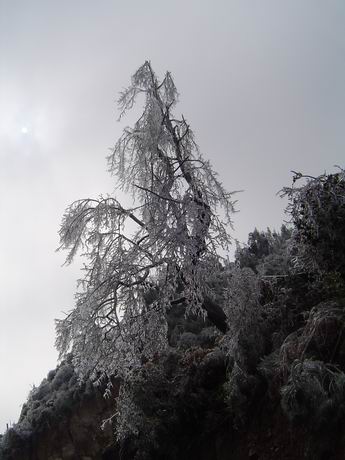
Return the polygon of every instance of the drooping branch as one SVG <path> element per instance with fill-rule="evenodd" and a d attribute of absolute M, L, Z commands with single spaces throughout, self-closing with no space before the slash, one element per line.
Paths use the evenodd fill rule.
<path fill-rule="evenodd" d="M 220 258 L 217 252 L 218 247 L 225 248 L 230 241 L 227 225 L 231 226 L 230 214 L 234 210 L 230 195 L 223 187 L 208 161 L 204 160 L 197 147 L 191 127 L 183 116 L 179 120 L 173 113 L 179 97 L 171 75 L 167 72 L 162 82 L 158 81 L 150 63 L 146 62 L 133 76 L 130 86 L 122 92 L 119 101 L 121 117 L 135 105 L 137 97 L 145 97 L 143 112 L 132 128 L 126 128 L 108 159 L 109 171 L 117 177 L 118 187 L 132 194 L 137 206 L 127 210 L 116 198 L 109 197 L 76 201 L 67 209 L 60 232 L 61 248 L 68 250 L 67 263 L 71 262 L 78 250 L 82 250 L 85 259 L 84 276 L 81 281 L 75 309 L 63 322 L 59 323 L 60 349 L 74 348 L 79 367 L 110 373 L 125 374 L 141 362 L 139 354 L 150 354 L 167 346 L 167 310 L 184 301 L 188 312 L 205 315 L 223 332 L 226 328 L 226 319 L 221 307 L 212 300 L 208 280 L 211 271 L 219 266 Z M 147 285 L 155 294 L 148 303 Z M 218 215 L 219 208 L 224 214 L 225 225 Z M 89 364 L 87 357 L 90 353 L 92 357 Z M 157 342 L 152 343 L 153 334 Z"/>

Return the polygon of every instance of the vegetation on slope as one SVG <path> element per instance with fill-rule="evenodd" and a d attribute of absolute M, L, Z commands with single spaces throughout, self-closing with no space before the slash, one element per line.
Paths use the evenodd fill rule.
<path fill-rule="evenodd" d="M 123 387 L 119 410 L 113 422 L 117 432 L 117 442 L 121 444 L 123 458 L 159 458 L 174 459 L 181 458 L 181 452 L 191 452 L 196 443 L 221 431 L 233 432 L 245 430 L 253 414 L 264 398 L 279 403 L 289 423 L 306 428 L 308 432 L 310 458 L 318 458 L 317 446 L 327 447 L 336 449 L 335 437 L 338 441 L 344 427 L 345 407 L 345 295 L 344 272 L 345 254 L 341 250 L 345 238 L 343 214 L 345 204 L 344 172 L 307 180 L 298 192 L 289 190 L 295 209 L 299 200 L 310 199 L 309 188 L 316 198 L 303 207 L 299 203 L 300 214 L 293 213 L 294 225 L 289 229 L 283 226 L 280 232 L 260 232 L 256 230 L 250 235 L 246 246 L 237 249 L 235 262 L 219 268 L 217 272 L 210 273 L 208 281 L 214 292 L 214 301 L 221 305 L 226 315 L 228 327 L 226 333 L 220 332 L 212 322 L 197 315 L 186 315 L 186 306 L 182 303 L 167 313 L 169 348 L 142 362 L 141 366 L 134 372 L 130 383 Z M 50 373 L 38 388 L 33 389 L 17 424 L 5 434 L 2 443 L 3 457 L 10 450 L 16 436 L 24 440 L 74 409 L 75 402 L 93 395 L 94 390 L 90 381 L 79 382 L 69 361 Z M 309 232 L 312 225 L 322 237 L 319 254 L 314 233 Z M 326 253 L 333 254 L 338 243 L 340 249 L 336 256 L 327 260 Z M 329 208 L 325 219 L 325 200 L 333 209 Z"/>
<path fill-rule="evenodd" d="M 103 426 L 115 426 L 115 438 L 124 459 L 176 459 L 188 454 L 197 441 L 221 431 L 239 432 L 247 427 L 263 400 L 279 404 L 288 421 L 310 428 L 310 438 L 336 432 L 344 420 L 345 372 L 344 352 L 345 260 L 345 173 L 341 168 L 337 173 L 312 177 L 295 173 L 292 186 L 281 190 L 289 199 L 290 225 L 279 232 L 253 230 L 246 246 L 237 248 L 235 262 L 229 263 L 220 256 L 219 248 L 226 249 L 231 238 L 228 232 L 233 208 L 232 194 L 226 191 L 210 164 L 200 153 L 190 126 L 184 117 L 178 118 L 172 113 L 178 101 L 178 93 L 169 72 L 159 81 L 148 61 L 132 76 L 131 85 L 120 95 L 121 116 L 133 107 L 139 95 L 145 96 L 143 113 L 132 128 L 126 128 L 109 158 L 109 170 L 117 176 L 119 187 L 132 194 L 137 203 L 128 210 L 113 196 L 79 200 L 71 204 L 65 214 L 60 232 L 62 249 L 68 250 L 68 264 L 82 248 L 86 263 L 75 305 L 66 318 L 57 321 L 57 346 L 65 362 L 31 393 L 18 422 L 1 440 L 3 452 L 10 451 L 11 439 L 18 438 L 23 442 L 74 410 L 76 404 L 94 393 L 93 382 L 101 386 L 106 397 L 117 396 L 111 413 L 106 415 Z"/>

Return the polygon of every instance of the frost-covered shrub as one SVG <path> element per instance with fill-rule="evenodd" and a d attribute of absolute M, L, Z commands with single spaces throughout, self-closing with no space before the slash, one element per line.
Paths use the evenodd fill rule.
<path fill-rule="evenodd" d="M 235 257 L 237 263 L 242 268 L 246 267 L 251 269 L 262 276 L 269 276 L 284 275 L 290 272 L 291 267 L 290 254 L 290 242 L 292 231 L 287 227 L 284 224 L 279 232 L 268 230 L 264 232 L 256 229 L 249 235 L 247 244 L 242 246 L 238 245 L 236 250 Z"/>
<path fill-rule="evenodd" d="M 226 376 L 226 358 L 224 353 L 218 348 L 211 350 L 199 348 L 192 348 L 187 350 L 171 350 L 153 362 L 147 362 L 122 386 L 118 406 L 116 425 L 118 439 L 121 443 L 125 452 L 125 458 L 137 459 L 156 458 L 178 459 L 183 446 L 188 447 L 192 436 L 204 436 L 216 430 L 224 421 L 227 413 L 224 398 L 223 384 Z"/>
<path fill-rule="evenodd" d="M 86 390 L 90 394 L 91 381 L 87 384 L 79 382 L 70 361 L 66 360 L 55 370 L 49 372 L 47 378 L 43 380 L 38 387 L 34 386 L 30 392 L 27 400 L 22 409 L 18 422 L 9 431 L 4 438 L 4 443 L 8 445 L 14 442 L 17 444 L 23 442 L 34 434 L 41 431 L 55 423 L 57 418 L 66 413 L 72 411 L 78 401 L 84 398 L 84 394 Z"/>
<path fill-rule="evenodd" d="M 147 363 L 141 370 L 131 376 L 131 380 L 122 384 L 117 402 L 117 412 L 116 425 L 117 439 L 123 446 L 129 441 L 136 446 L 136 452 L 134 458 L 138 458 L 143 459 L 150 458 L 150 452 L 158 449 L 158 432 L 166 416 L 173 416 L 166 411 L 169 404 L 169 390 L 171 390 L 169 383 L 164 374 L 162 367 L 156 364 Z"/>
<path fill-rule="evenodd" d="M 200 346 L 202 347 L 209 348 L 213 348 L 221 339 L 222 335 L 215 327 L 209 326 L 211 327 L 207 327 L 203 328 L 199 336 L 200 338 Z"/>
<path fill-rule="evenodd" d="M 262 352 L 264 347 L 261 327 L 261 321 L 262 307 L 260 303 L 261 287 L 259 278 L 250 268 L 240 268 L 235 265 L 229 267 L 227 283 L 224 289 L 225 299 L 224 310 L 227 316 L 228 327 L 228 331 L 222 340 L 222 346 L 228 356 L 237 361 L 240 367 L 246 370 L 255 367 L 259 356 Z"/>
<path fill-rule="evenodd" d="M 345 412 L 345 374 L 333 366 L 326 364 L 321 361 L 306 360 L 302 361 L 297 360 L 292 364 L 290 375 L 287 384 L 281 388 L 281 392 L 282 398 L 281 403 L 284 411 L 291 421 L 295 422 L 308 420 L 320 427 L 325 423 L 329 423 L 336 424 Z"/>
<path fill-rule="evenodd" d="M 199 342 L 198 337 L 196 334 L 189 332 L 183 332 L 180 337 L 179 342 L 179 347 L 183 349 L 188 349 L 192 347 L 198 346 Z"/>
<path fill-rule="evenodd" d="M 339 424 L 343 420 L 345 413 L 345 379 L 344 368 L 345 346 L 344 339 L 345 309 L 341 303 L 332 301 L 325 301 L 305 312 L 303 321 L 299 328 L 288 334 L 282 344 L 262 360 L 258 368 L 268 385 L 270 398 L 274 401 L 280 401 L 283 411 L 292 423 L 303 423 L 312 436 L 311 444 L 315 447 L 317 442 L 323 439 L 329 444 L 329 436 L 334 436 Z"/>
<path fill-rule="evenodd" d="M 182 303 L 181 305 L 175 306 L 167 312 L 168 334 L 168 342 L 171 347 L 183 348 L 186 349 L 191 346 L 212 347 L 217 339 L 218 338 L 223 335 L 208 319 L 198 315 L 186 315 L 186 306 Z"/>
<path fill-rule="evenodd" d="M 241 268 L 237 265 L 229 265 L 227 273 L 228 277 L 224 289 L 224 310 L 227 316 L 228 332 L 220 339 L 220 345 L 227 358 L 227 378 L 223 388 L 229 416 L 235 426 L 241 426 L 247 419 L 248 410 L 254 399 L 260 383 L 256 369 L 260 359 L 264 352 L 266 337 L 265 324 L 263 318 L 263 308 L 260 302 L 261 294 L 261 281 L 259 276 L 247 267 Z"/>
<path fill-rule="evenodd" d="M 58 368 L 51 382 L 52 389 L 55 390 L 61 388 L 64 384 L 67 386 L 69 385 L 71 380 L 72 380 L 72 385 L 73 385 L 77 384 L 76 375 L 72 366 L 70 365 L 66 365 Z"/>
<path fill-rule="evenodd" d="M 336 302 L 331 301 L 324 302 L 311 309 L 308 315 L 305 327 L 303 329 L 300 339 L 301 354 L 308 356 L 317 356 L 324 361 L 329 362 L 336 362 L 339 353 L 344 353 L 343 346 L 341 339 L 345 322 L 345 311 L 343 306 Z M 343 365 L 340 359 L 339 364 Z"/>
<path fill-rule="evenodd" d="M 297 252 L 296 264 L 299 269 L 317 270 L 321 272 L 334 271 L 341 273 L 345 278 L 345 171 L 341 169 L 337 174 L 324 174 L 317 177 L 304 176 L 298 172 L 294 175 L 292 187 L 283 189 L 283 195 L 287 195 L 290 201 L 287 210 L 290 214 L 295 227 L 293 238 Z M 298 187 L 295 183 L 304 179 L 303 184 Z"/>
<path fill-rule="evenodd" d="M 54 378 L 56 374 L 57 370 L 58 369 L 52 369 L 54 370 L 49 371 L 47 375 L 47 379 L 50 383 Z"/>
<path fill-rule="evenodd" d="M 313 358 L 321 361 L 337 363 L 343 366 L 343 359 L 345 352 L 343 341 L 341 339 L 345 322 L 345 309 L 338 303 L 331 301 L 321 303 L 305 313 L 305 321 L 303 326 L 289 334 L 278 349 L 263 359 L 259 367 L 261 371 L 269 381 L 284 383 L 290 374 L 293 363 L 297 360 L 301 360 Z"/>
<path fill-rule="evenodd" d="M 44 379 L 38 387 L 34 387 L 31 391 L 29 397 L 31 399 L 34 401 L 38 401 L 44 399 L 51 390 L 51 383 L 46 380 L 48 379 Z"/>
<path fill-rule="evenodd" d="M 249 409 L 253 403 L 260 385 L 260 379 L 255 374 L 251 374 L 241 368 L 236 361 L 230 371 L 228 371 L 228 376 L 224 386 L 224 393 L 228 411 L 232 424 L 236 428 L 240 428 L 248 421 Z"/>

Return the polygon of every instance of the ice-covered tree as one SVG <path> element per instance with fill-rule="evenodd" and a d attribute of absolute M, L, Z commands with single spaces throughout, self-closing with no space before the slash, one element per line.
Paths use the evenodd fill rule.
<path fill-rule="evenodd" d="M 337 272 L 345 279 L 345 193 L 345 170 L 339 167 L 339 171 L 332 174 L 323 174 L 317 177 L 308 176 L 295 172 L 293 179 L 293 187 L 284 187 L 281 193 L 289 198 L 289 204 L 287 210 L 295 227 L 293 234 L 293 240 L 297 256 L 295 261 L 298 268 L 321 273 L 330 272 Z"/>
<path fill-rule="evenodd" d="M 259 231 L 255 228 L 253 232 L 249 233 L 248 244 L 241 246 L 238 244 L 236 249 L 235 260 L 240 267 L 248 267 L 261 276 L 267 277 L 284 276 L 290 271 L 291 257 L 289 250 L 289 244 L 292 234 L 292 230 L 284 225 L 282 225 L 280 232 L 271 231 L 268 227 L 266 231 Z"/>
<path fill-rule="evenodd" d="M 57 320 L 57 346 L 62 356 L 72 349 L 76 367 L 81 374 L 105 375 L 116 374 L 124 377 L 145 360 L 150 359 L 167 347 L 167 310 L 184 301 L 187 313 L 207 315 L 219 329 L 226 329 L 225 314 L 212 298 L 208 281 L 209 272 L 220 268 L 219 248 L 226 248 L 230 241 L 229 229 L 233 207 L 230 194 L 225 190 L 210 164 L 200 153 L 189 125 L 184 117 L 178 118 L 172 113 L 179 97 L 170 72 L 166 73 L 163 81 L 159 82 L 149 62 L 145 62 L 133 75 L 130 86 L 121 93 L 119 103 L 122 117 L 134 106 L 138 98 L 144 97 L 143 112 L 133 127 L 126 127 L 108 159 L 110 172 L 117 177 L 119 188 L 132 195 L 134 204 L 131 208 L 125 207 L 113 196 L 102 196 L 97 199 L 82 199 L 71 204 L 66 210 L 60 231 L 61 249 L 68 249 L 67 263 L 71 262 L 79 250 L 85 256 L 84 277 L 80 281 L 74 309 L 62 320 Z"/>

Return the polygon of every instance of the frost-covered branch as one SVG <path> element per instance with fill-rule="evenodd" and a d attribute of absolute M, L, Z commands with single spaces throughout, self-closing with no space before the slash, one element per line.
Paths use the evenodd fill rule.
<path fill-rule="evenodd" d="M 74 310 L 64 319 L 57 322 L 57 345 L 62 355 L 72 349 L 77 367 L 82 374 L 90 372 L 125 376 L 140 363 L 143 356 L 147 359 L 167 347 L 167 327 L 166 312 L 183 300 L 189 312 L 207 315 L 221 331 L 226 327 L 225 316 L 220 307 L 211 303 L 207 281 L 210 271 L 219 268 L 220 257 L 217 252 L 219 248 L 226 248 L 230 242 L 231 215 L 233 208 L 231 194 L 226 191 L 208 161 L 203 158 L 194 139 L 194 134 L 185 118 L 178 119 L 173 112 L 179 97 L 171 75 L 168 71 L 162 82 L 158 81 L 148 61 L 133 76 L 130 86 L 122 92 L 119 99 L 120 118 L 135 105 L 138 97 L 145 97 L 143 112 L 133 127 L 126 127 L 108 159 L 109 170 L 118 180 L 117 186 L 132 195 L 137 205 L 130 209 L 124 208 L 115 197 L 103 197 L 76 201 L 66 210 L 60 232 L 61 248 L 69 251 L 65 263 L 71 263 L 79 250 L 84 256 L 84 276 L 80 281 Z M 154 297 L 148 302 L 147 289 L 154 291 Z"/>

